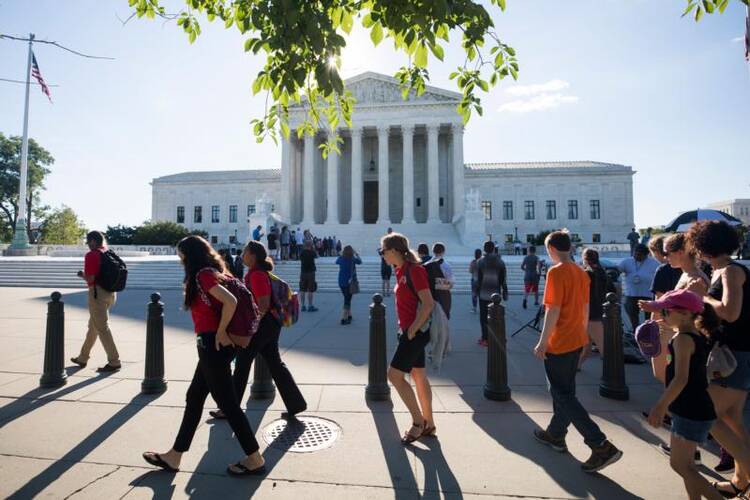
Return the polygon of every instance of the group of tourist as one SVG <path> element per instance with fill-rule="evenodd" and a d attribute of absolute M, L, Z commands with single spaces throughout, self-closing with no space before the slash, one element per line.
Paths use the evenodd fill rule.
<path fill-rule="evenodd" d="M 653 237 L 634 246 L 633 255 L 618 265 L 624 276 L 625 308 L 638 337 L 649 328 L 658 336 L 658 348 L 652 359 L 653 374 L 665 387 L 664 393 L 645 416 L 652 425 L 671 427 L 670 445 L 662 447 L 673 469 L 683 478 L 689 498 L 734 498 L 750 490 L 750 439 L 742 419 L 750 378 L 750 270 L 731 259 L 740 243 L 736 231 L 724 222 L 698 222 L 687 233 Z M 178 243 L 177 252 L 185 269 L 185 307 L 192 313 L 199 359 L 187 395 L 183 419 L 172 448 L 164 453 L 144 452 L 145 461 L 169 471 L 178 470 L 182 455 L 189 449 L 209 392 L 220 409 L 211 413 L 212 417 L 227 420 L 246 456 L 226 469 L 231 475 L 258 475 L 266 472 L 253 431 L 240 407 L 253 359 L 260 353 L 266 361 L 286 407 L 285 418 L 293 418 L 308 406 L 280 355 L 278 341 L 282 323 L 273 296 L 273 261 L 264 245 L 253 238 L 238 257 L 249 271 L 242 277 L 257 306 L 259 327 L 245 348 L 236 343 L 226 330 L 239 302 L 231 290 L 236 268 L 230 256 L 218 254 L 204 238 L 190 235 Z M 544 325 L 533 354 L 543 361 L 553 403 L 553 415 L 547 426 L 534 431 L 534 438 L 558 452 L 567 452 L 565 437 L 572 423 L 593 451 L 581 469 L 593 473 L 619 460 L 622 454 L 601 431 L 576 396 L 575 377 L 592 344 L 602 348 L 602 305 L 607 292 L 615 290 L 594 249 L 585 249 L 580 267 L 572 260 L 572 244 L 567 232 L 557 231 L 548 235 L 544 243 L 552 265 L 546 273 Z M 409 411 L 413 422 L 400 439 L 405 444 L 436 435 L 431 386 L 425 371 L 425 348 L 430 340 L 432 311 L 438 303 L 449 317 L 452 270 L 445 260 L 445 244 L 421 245 L 413 252 L 406 237 L 391 231 L 380 240 L 381 268 L 396 272 L 395 307 L 400 336 L 387 376 Z M 85 367 L 96 338 L 102 340 L 109 362 L 98 371 L 117 371 L 121 364 L 108 324 L 108 311 L 117 298 L 96 283 L 105 249 L 103 234 L 93 231 L 86 236 L 90 250 L 79 276 L 89 284 L 90 327 L 80 354 L 71 361 Z M 487 346 L 487 311 L 494 292 L 507 299 L 507 267 L 490 240 L 471 262 L 473 307 L 480 306 L 481 345 Z M 342 325 L 352 322 L 351 298 L 358 290 L 356 267 L 363 261 L 349 244 L 336 259 L 344 303 L 340 320 Z M 722 446 L 722 471 L 735 470 L 731 480 L 710 483 L 696 470 L 697 447 L 710 437 Z M 315 260 L 318 256 L 311 237 L 302 243 L 300 285 L 303 310 L 314 312 Z M 522 264 L 525 286 L 524 303 L 530 294 L 537 294 L 543 266 L 532 246 Z M 657 322 L 641 321 L 641 311 Z M 383 273 L 384 288 L 391 276 Z"/>
<path fill-rule="evenodd" d="M 252 232 L 252 240 L 261 241 L 265 236 L 267 243 L 268 254 L 276 261 L 299 260 L 306 241 L 310 241 L 313 249 L 320 256 L 339 256 L 342 251 L 342 243 L 336 236 L 316 237 L 307 229 L 303 230 L 299 227 L 292 229 L 285 225 L 281 227 L 275 223 L 269 228 L 267 236 L 263 231 L 262 225 L 258 225 Z"/>

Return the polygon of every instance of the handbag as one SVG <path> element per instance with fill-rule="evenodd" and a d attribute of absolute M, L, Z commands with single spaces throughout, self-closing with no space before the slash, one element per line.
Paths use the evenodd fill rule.
<path fill-rule="evenodd" d="M 722 345 L 717 342 L 709 353 L 706 366 L 708 379 L 725 378 L 733 373 L 737 366 L 737 361 L 730 349 L 726 345 Z"/>
<path fill-rule="evenodd" d="M 357 276 L 356 275 L 356 269 L 355 264 L 352 258 L 352 275 L 349 282 L 349 293 L 352 295 L 360 293 L 360 288 Z"/>

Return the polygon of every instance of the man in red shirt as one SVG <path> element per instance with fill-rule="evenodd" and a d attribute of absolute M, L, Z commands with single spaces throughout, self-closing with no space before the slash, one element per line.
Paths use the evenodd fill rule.
<path fill-rule="evenodd" d="M 87 334 L 79 355 L 70 360 L 81 367 L 86 367 L 92 349 L 98 336 L 107 354 L 108 361 L 106 365 L 97 369 L 98 372 L 116 372 L 122 367 L 109 325 L 109 310 L 114 304 L 116 300 L 116 293 L 108 291 L 95 283 L 100 272 L 102 253 L 107 251 L 104 241 L 104 234 L 98 231 L 92 231 L 87 234 L 86 241 L 90 251 L 85 255 L 84 270 L 78 272 L 78 276 L 82 278 L 88 284 L 88 305 L 90 315 Z"/>

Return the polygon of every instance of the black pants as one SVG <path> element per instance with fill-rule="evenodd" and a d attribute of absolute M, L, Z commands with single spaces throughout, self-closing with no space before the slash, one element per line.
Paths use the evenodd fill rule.
<path fill-rule="evenodd" d="M 350 310 L 351 308 L 352 295 L 349 290 L 350 290 L 349 286 L 348 285 L 346 286 L 340 286 L 341 291 L 344 298 L 344 309 Z"/>
<path fill-rule="evenodd" d="M 198 425 L 201 419 L 205 400 L 210 393 L 221 411 L 226 415 L 229 424 L 245 453 L 249 455 L 258 451 L 259 447 L 251 427 L 245 415 L 241 410 L 233 390 L 230 364 L 235 354 L 235 349 L 231 347 L 224 347 L 217 351 L 215 347 L 215 333 L 200 333 L 198 337 L 198 354 L 199 360 L 193 378 L 186 395 L 186 406 L 180 428 L 173 447 L 177 452 L 184 452 L 188 451 Z"/>
<path fill-rule="evenodd" d="M 626 296 L 625 301 L 624 308 L 630 322 L 633 334 L 636 328 L 643 322 L 640 320 L 642 314 L 644 318 L 644 320 L 650 318 L 648 314 L 640 310 L 638 303 L 641 299 L 646 301 L 653 300 L 649 297 L 636 297 Z"/>
<path fill-rule="evenodd" d="M 488 340 L 488 321 L 487 317 L 488 313 L 488 307 L 491 302 L 485 300 L 479 299 L 479 312 L 481 329 L 482 339 L 484 340 Z"/>
<path fill-rule="evenodd" d="M 233 381 L 237 402 L 242 401 L 254 358 L 259 354 L 263 357 L 268 366 L 275 384 L 289 413 L 295 414 L 306 410 L 306 402 L 290 372 L 281 359 L 278 344 L 281 327 L 279 322 L 269 312 L 262 318 L 257 332 L 246 349 L 238 349 L 235 365 Z"/>

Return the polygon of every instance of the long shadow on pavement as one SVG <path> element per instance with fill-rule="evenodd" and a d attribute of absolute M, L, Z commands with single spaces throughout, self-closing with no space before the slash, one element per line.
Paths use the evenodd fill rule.
<path fill-rule="evenodd" d="M 424 481 L 422 499 L 438 499 L 443 498 L 443 495 L 458 500 L 463 499 L 463 494 L 459 483 L 455 475 L 448 464 L 443 453 L 438 437 L 422 439 L 419 446 L 412 446 L 408 448 L 422 462 L 425 476 Z"/>
<path fill-rule="evenodd" d="M 54 461 L 51 465 L 31 479 L 17 491 L 8 497 L 9 500 L 23 500 L 35 497 L 51 484 L 56 481 L 75 464 L 82 461 L 108 438 L 146 406 L 139 404 L 133 404 L 135 399 L 128 403 L 110 417 L 93 432 L 60 458 Z M 153 399 L 159 398 L 157 394 Z"/>

